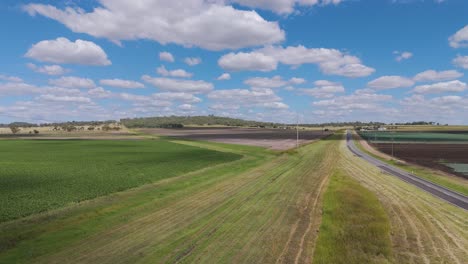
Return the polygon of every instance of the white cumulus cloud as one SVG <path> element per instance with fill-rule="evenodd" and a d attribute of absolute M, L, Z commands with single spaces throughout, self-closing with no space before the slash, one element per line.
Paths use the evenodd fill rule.
<path fill-rule="evenodd" d="M 166 76 L 184 78 L 190 78 L 194 75 L 182 69 L 170 70 L 172 71 L 170 71 L 165 68 L 165 66 L 161 66 L 157 68 L 156 71 L 159 75 Z"/>
<path fill-rule="evenodd" d="M 32 46 L 25 55 L 25 57 L 34 59 L 39 61 L 63 64 L 75 64 L 88 65 L 103 66 L 110 65 L 111 61 L 107 57 L 107 55 L 101 47 L 92 42 L 79 39 L 73 42 L 66 38 L 60 37 L 54 40 L 44 40 L 37 43 Z"/>
<path fill-rule="evenodd" d="M 275 76 L 270 78 L 260 77 L 256 77 L 250 78 L 244 81 L 245 84 L 251 86 L 249 87 L 258 88 L 277 88 L 282 87 L 286 85 L 297 84 L 301 84 L 305 82 L 305 80 L 301 78 L 298 78 L 294 77 L 289 80 L 284 80 L 281 76 L 277 75 Z"/>
<path fill-rule="evenodd" d="M 22 82 L 24 81 L 20 78 L 15 76 L 11 76 L 5 75 L 0 74 L 0 80 L 11 82 Z"/>
<path fill-rule="evenodd" d="M 39 66 L 35 64 L 31 63 L 28 63 L 27 66 L 30 69 L 36 72 L 49 75 L 62 75 L 70 71 L 64 68 L 59 65 L 49 65 Z"/>
<path fill-rule="evenodd" d="M 149 83 L 158 88 L 164 90 L 174 92 L 198 93 L 206 93 L 214 89 L 213 84 L 200 80 L 185 80 L 166 78 L 156 78 L 146 75 L 142 76 L 142 78 L 145 82 Z"/>
<path fill-rule="evenodd" d="M 179 105 L 178 108 L 179 109 L 183 111 L 190 111 L 195 110 L 196 107 L 190 104 L 181 104 L 183 105 Z"/>
<path fill-rule="evenodd" d="M 96 86 L 93 80 L 87 78 L 83 78 L 71 76 L 66 76 L 68 77 L 62 77 L 57 79 L 53 79 L 49 80 L 49 84 L 65 88 L 76 88 L 80 89 L 82 88 L 91 89 L 96 87 Z"/>
<path fill-rule="evenodd" d="M 279 14 L 289 14 L 293 12 L 296 5 L 304 6 L 325 5 L 333 4 L 336 5 L 343 1 L 341 0 L 231 0 L 231 1 L 247 7 L 263 9 L 272 11 Z"/>
<path fill-rule="evenodd" d="M 467 25 L 461 29 L 454 34 L 455 35 L 450 36 L 449 41 L 450 46 L 454 48 L 468 47 L 468 25 Z"/>
<path fill-rule="evenodd" d="M 313 88 L 301 88 L 297 90 L 302 94 L 304 94 L 312 96 L 316 98 L 330 98 L 334 96 L 338 93 L 343 93 L 346 91 L 341 83 L 332 82 L 325 80 L 321 80 L 314 82 L 315 87 Z"/>
<path fill-rule="evenodd" d="M 274 109 L 288 109 L 289 107 L 288 105 L 282 102 L 268 102 L 258 105 L 265 108 Z"/>
<path fill-rule="evenodd" d="M 122 88 L 133 89 L 138 88 L 142 88 L 146 87 L 142 83 L 134 81 L 119 79 L 103 79 L 98 82 L 102 85 L 113 87 Z"/>
<path fill-rule="evenodd" d="M 376 110 L 381 109 L 379 102 L 391 101 L 393 97 L 390 95 L 377 94 L 372 91 L 364 90 L 356 90 L 353 94 L 349 95 L 345 95 L 329 99 L 313 102 L 314 106 L 336 110 L 361 110 L 372 111 Z"/>
<path fill-rule="evenodd" d="M 408 78 L 400 76 L 382 76 L 368 83 L 368 87 L 380 90 L 385 89 L 403 88 L 412 86 L 414 85 L 414 81 Z"/>
<path fill-rule="evenodd" d="M 216 79 L 220 81 L 225 80 L 229 80 L 231 79 L 231 75 L 228 73 L 224 73 L 222 74 Z"/>
<path fill-rule="evenodd" d="M 461 73 L 455 70 L 438 71 L 432 70 L 429 70 L 419 73 L 413 77 L 413 80 L 417 82 L 429 82 L 444 81 L 456 79 L 463 76 L 463 73 Z"/>
<path fill-rule="evenodd" d="M 140 0 L 136 5 L 134 1 L 122 0 L 99 0 L 99 5 L 88 12 L 81 8 L 69 7 L 61 9 L 51 5 L 39 4 L 28 4 L 23 7 L 30 15 L 42 15 L 57 21 L 63 24 L 74 32 L 88 34 L 96 37 L 105 38 L 118 43 L 123 40 L 149 39 L 164 44 L 173 43 L 185 46 L 195 46 L 210 50 L 236 49 L 267 44 L 273 44 L 284 40 L 285 34 L 280 28 L 277 22 L 270 22 L 261 17 L 257 12 L 236 9 L 224 3 L 226 1 L 188 0 L 169 1 L 165 0 Z"/>
<path fill-rule="evenodd" d="M 184 61 L 187 65 L 192 66 L 194 66 L 200 64 L 202 62 L 201 58 L 197 57 L 188 57 L 184 59 Z"/>
<path fill-rule="evenodd" d="M 160 52 L 159 55 L 160 60 L 163 61 L 170 62 L 174 62 L 175 60 L 172 54 L 168 52 Z"/>
<path fill-rule="evenodd" d="M 276 70 L 278 62 L 275 58 L 266 55 L 258 52 L 252 52 L 248 53 L 241 52 L 237 53 L 230 53 L 225 55 L 221 57 L 218 61 L 219 66 L 228 71 L 261 71 L 266 72 Z"/>
<path fill-rule="evenodd" d="M 272 89 L 258 89 L 254 90 L 242 89 L 230 89 L 228 90 L 216 90 L 211 92 L 206 96 L 210 99 L 216 101 L 223 102 L 230 105 L 232 104 L 237 105 L 259 105 L 270 102 L 278 102 L 282 99 L 274 93 Z"/>
<path fill-rule="evenodd" d="M 452 61 L 455 66 L 465 69 L 468 69 L 468 56 L 458 56 Z"/>
<path fill-rule="evenodd" d="M 418 93 L 424 94 L 433 93 L 456 92 L 462 92 L 466 90 L 467 88 L 467 84 L 463 82 L 456 80 L 452 81 L 435 83 L 435 84 L 416 86 L 413 90 L 413 92 Z"/>
<path fill-rule="evenodd" d="M 361 77 L 368 76 L 376 70 L 362 64 L 361 60 L 357 57 L 346 54 L 338 50 L 322 48 L 307 48 L 301 45 L 299 46 L 290 46 L 285 48 L 277 46 L 269 46 L 247 53 L 242 52 L 236 53 L 230 53 L 223 56 L 219 59 L 218 64 L 224 69 L 230 71 L 271 71 L 276 69 L 278 63 L 282 63 L 288 65 L 296 67 L 305 64 L 317 64 L 322 72 L 329 75 L 337 75 L 349 77 Z"/>
<path fill-rule="evenodd" d="M 47 95 L 42 95 L 37 98 L 39 100 L 54 102 L 59 102 L 78 103 L 90 103 L 92 102 L 90 98 L 85 97 L 81 96 L 60 96 L 45 94 Z"/>
<path fill-rule="evenodd" d="M 395 60 L 399 62 L 404 60 L 411 59 L 409 58 L 413 57 L 413 53 L 406 51 L 402 52 L 398 51 L 394 51 L 394 53 L 396 56 Z"/>
<path fill-rule="evenodd" d="M 0 83 L 0 95 L 4 96 L 11 95 L 26 95 L 31 94 L 40 93 L 41 89 L 37 87 L 32 85 L 21 82 L 10 82 L 6 83 Z"/>

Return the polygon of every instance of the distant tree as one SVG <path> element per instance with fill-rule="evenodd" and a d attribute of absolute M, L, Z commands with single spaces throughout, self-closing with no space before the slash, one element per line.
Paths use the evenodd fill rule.
<path fill-rule="evenodd" d="M 19 127 L 12 125 L 14 126 L 11 126 L 9 127 L 11 131 L 13 134 L 18 134 L 16 133 L 20 132 L 21 129 Z"/>
<path fill-rule="evenodd" d="M 91 126 L 89 127 L 88 128 L 89 131 L 94 131 L 95 129 L 95 127 Z"/>
<path fill-rule="evenodd" d="M 39 131 L 35 129 L 33 130 L 34 132 L 34 134 L 39 134 Z"/>
<path fill-rule="evenodd" d="M 71 132 L 77 130 L 77 128 L 73 125 L 65 125 L 67 126 L 63 126 L 62 128 L 64 131 Z"/>

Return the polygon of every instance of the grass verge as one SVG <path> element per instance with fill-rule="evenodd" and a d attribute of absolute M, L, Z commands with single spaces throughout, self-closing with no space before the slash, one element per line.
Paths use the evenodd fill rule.
<path fill-rule="evenodd" d="M 468 258 L 466 247 L 468 243 L 468 215 L 467 211 L 446 202 L 400 179 L 381 172 L 379 168 L 356 156 L 347 148 L 346 143 L 342 142 L 340 149 L 341 156 L 340 167 L 343 171 L 377 196 L 390 219 L 392 248 L 394 263 L 465 263 Z"/>
<path fill-rule="evenodd" d="M 337 171 L 331 177 L 328 188 L 324 196 L 322 222 L 314 256 L 314 263 L 391 263 L 392 247 L 390 237 L 390 223 L 385 211 L 377 198 L 372 192 L 360 185 L 357 181 L 346 175 L 342 171 Z"/>
<path fill-rule="evenodd" d="M 404 164 L 394 160 L 389 160 L 376 155 L 368 151 L 361 145 L 360 140 L 354 140 L 355 144 L 360 150 L 369 155 L 373 157 L 389 164 L 393 166 L 401 169 L 411 173 L 426 180 L 430 181 L 446 188 L 460 193 L 468 196 L 468 185 L 467 181 L 458 177 L 439 174 L 430 169 L 408 163 Z"/>

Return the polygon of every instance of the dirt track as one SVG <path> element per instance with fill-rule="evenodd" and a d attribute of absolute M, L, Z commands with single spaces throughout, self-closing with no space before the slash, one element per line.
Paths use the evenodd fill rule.
<path fill-rule="evenodd" d="M 292 148 L 296 145 L 296 130 L 272 129 L 238 128 L 185 128 L 183 129 L 140 129 L 141 132 L 152 134 L 188 139 L 209 141 L 226 143 L 248 145 L 257 146 L 280 150 Z M 307 130 L 299 130 L 299 144 L 304 144 L 330 134 L 330 132 L 315 131 Z"/>

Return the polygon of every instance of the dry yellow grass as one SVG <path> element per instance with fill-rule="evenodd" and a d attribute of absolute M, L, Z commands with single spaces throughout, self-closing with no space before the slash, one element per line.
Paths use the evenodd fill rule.
<path fill-rule="evenodd" d="M 348 151 L 344 142 L 340 146 L 341 154 L 340 165 L 347 174 L 353 177 L 364 186 L 376 194 L 389 216 L 391 224 L 391 234 L 395 263 L 465 263 L 468 258 L 468 212 L 462 209 L 449 204 L 423 191 L 392 176 L 381 173 L 379 169 L 365 162 Z"/>

